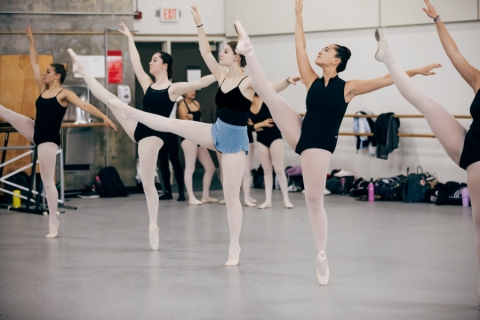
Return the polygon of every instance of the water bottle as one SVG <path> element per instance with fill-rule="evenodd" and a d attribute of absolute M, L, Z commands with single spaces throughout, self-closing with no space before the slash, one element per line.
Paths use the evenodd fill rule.
<path fill-rule="evenodd" d="M 369 183 L 368 186 L 368 201 L 370 202 L 374 202 L 375 200 L 375 187 L 373 182 L 373 178 L 371 178 Z"/>
<path fill-rule="evenodd" d="M 345 185 L 346 180 L 343 176 L 341 179 L 340 177 L 341 186 L 342 184 L 341 191 L 341 195 L 346 195 L 346 189 L 345 191 L 346 186 Z"/>
<path fill-rule="evenodd" d="M 465 188 L 461 188 L 462 202 L 462 206 L 464 207 L 468 207 L 469 205 L 470 200 L 469 199 L 469 193 L 467 187 L 463 187 Z"/>

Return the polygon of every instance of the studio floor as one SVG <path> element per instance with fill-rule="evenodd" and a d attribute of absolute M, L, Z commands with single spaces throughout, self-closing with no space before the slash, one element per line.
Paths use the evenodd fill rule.
<path fill-rule="evenodd" d="M 245 207 L 241 242 L 242 250 L 239 267 L 225 267 L 228 247 L 228 226 L 225 206 L 217 204 L 191 206 L 174 200 L 161 202 L 159 211 L 160 247 L 158 251 L 150 251 L 148 239 L 148 218 L 144 196 L 139 194 L 126 198 L 104 199 L 73 199 L 67 204 L 78 206 L 78 211 L 68 211 L 61 215 L 59 238 L 46 240 L 48 217 L 0 210 L 0 319 L 282 319 L 480 319 L 480 313 L 477 308 L 477 273 L 475 249 L 475 233 L 470 208 L 426 204 L 372 203 L 357 202 L 351 197 L 327 196 L 325 205 L 329 219 L 328 255 L 331 273 L 329 286 L 321 287 L 317 283 L 315 269 L 316 250 L 303 194 L 290 194 L 294 210 L 283 209 L 280 192 L 274 191 L 274 208 L 265 210 Z M 252 197 L 263 200 L 263 190 L 252 190 Z M 222 199 L 221 191 L 213 191 L 211 195 Z"/>

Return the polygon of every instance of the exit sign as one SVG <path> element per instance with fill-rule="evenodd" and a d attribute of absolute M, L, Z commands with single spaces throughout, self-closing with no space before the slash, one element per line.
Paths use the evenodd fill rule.
<path fill-rule="evenodd" d="M 162 8 L 164 7 L 160 8 L 160 20 L 164 22 L 174 22 L 179 21 L 180 10 L 177 8 Z"/>

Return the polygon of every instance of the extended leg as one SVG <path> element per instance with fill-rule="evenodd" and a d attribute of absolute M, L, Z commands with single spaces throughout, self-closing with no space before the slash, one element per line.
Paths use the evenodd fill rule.
<path fill-rule="evenodd" d="M 4 119 L 9 123 L 23 136 L 31 142 L 33 142 L 34 126 L 34 120 L 31 119 L 23 115 L 17 113 L 1 105 L 0 106 L 0 118 Z"/>
<path fill-rule="evenodd" d="M 45 237 L 50 238 L 54 238 L 58 235 L 59 221 L 57 217 L 58 197 L 58 193 L 56 188 L 54 179 L 56 163 L 56 154 L 58 150 L 58 146 L 54 143 L 49 142 L 43 143 L 38 146 L 38 156 L 40 164 L 40 172 L 47 200 L 49 211 L 49 234 Z"/>
<path fill-rule="evenodd" d="M 146 198 L 149 217 L 149 240 L 152 250 L 158 250 L 159 244 L 159 230 L 157 222 L 159 202 L 158 195 L 155 185 L 155 178 L 157 159 L 159 152 L 163 145 L 163 142 L 160 138 L 151 136 L 143 139 L 138 143 L 138 150 L 142 181 L 144 191 Z"/>

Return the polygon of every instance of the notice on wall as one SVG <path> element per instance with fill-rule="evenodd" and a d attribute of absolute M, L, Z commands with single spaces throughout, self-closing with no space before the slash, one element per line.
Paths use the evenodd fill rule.
<path fill-rule="evenodd" d="M 105 78 L 105 57 L 102 55 L 79 55 L 78 57 L 79 59 L 84 65 L 87 71 L 95 78 Z M 81 78 L 83 77 L 79 74 L 75 73 L 74 76 L 76 78 Z"/>
<path fill-rule="evenodd" d="M 108 83 L 113 84 L 118 84 L 122 83 L 123 78 L 122 77 L 123 74 L 122 69 L 122 52 L 119 50 L 114 50 L 110 51 L 109 49 L 108 54 L 107 60 L 108 70 Z"/>
<path fill-rule="evenodd" d="M 187 81 L 190 82 L 199 80 L 201 77 L 201 70 L 199 69 L 187 69 Z"/>

